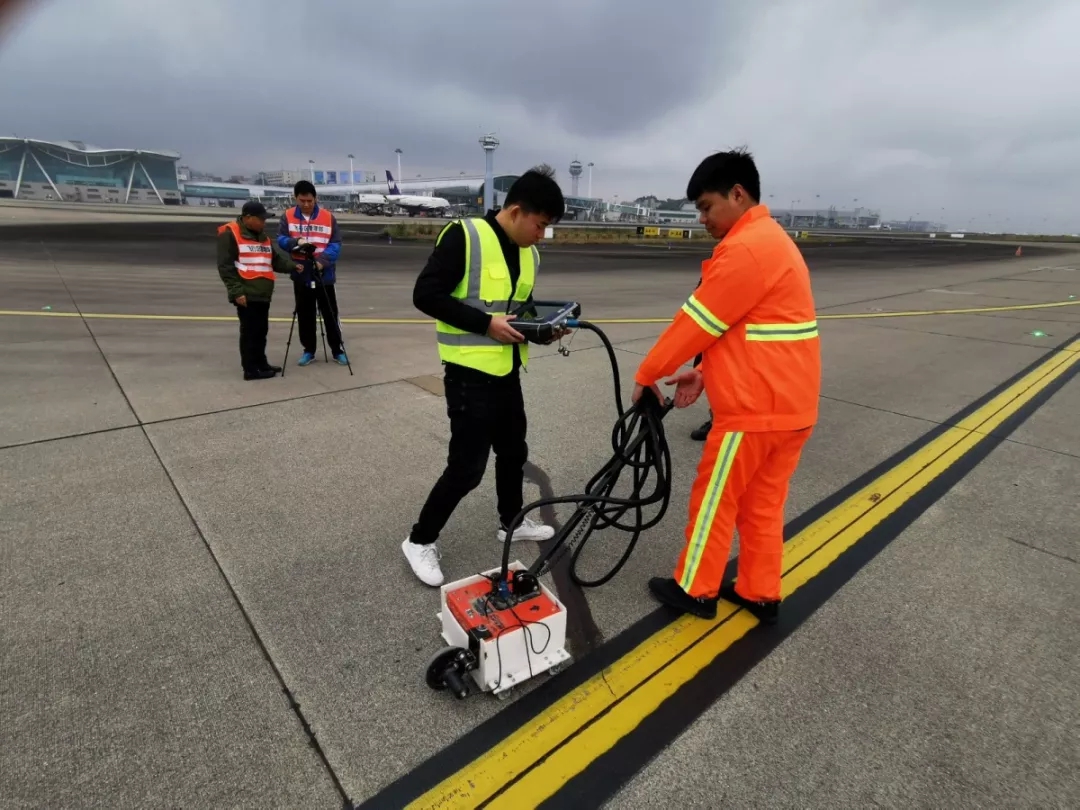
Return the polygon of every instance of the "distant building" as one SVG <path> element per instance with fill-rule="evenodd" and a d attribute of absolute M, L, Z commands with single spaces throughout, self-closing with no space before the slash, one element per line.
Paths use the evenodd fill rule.
<path fill-rule="evenodd" d="M 305 174 L 299 171 L 292 171 L 286 170 L 282 171 L 263 172 L 261 176 L 261 184 L 269 186 L 292 187 L 302 179 L 306 179 Z"/>
<path fill-rule="evenodd" d="M 826 228 L 830 229 L 849 228 L 862 229 L 881 225 L 881 216 L 879 211 L 867 208 L 858 208 L 851 210 L 839 210 L 833 207 L 814 209 L 790 209 L 770 208 L 771 217 L 782 225 L 793 228 Z"/>
<path fill-rule="evenodd" d="M 49 141 L 7 137 L 0 139 L 0 198 L 81 202 L 180 205 L 182 200 L 176 171 L 179 153 L 163 150 L 104 149 L 78 141 Z"/>

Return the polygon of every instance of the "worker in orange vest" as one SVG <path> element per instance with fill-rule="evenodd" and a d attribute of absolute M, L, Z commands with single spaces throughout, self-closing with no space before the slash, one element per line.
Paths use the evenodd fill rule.
<path fill-rule="evenodd" d="M 275 244 L 265 232 L 265 224 L 268 214 L 262 203 L 252 200 L 244 204 L 240 216 L 217 229 L 217 262 L 219 274 L 226 288 L 229 301 L 235 306 L 240 326 L 239 348 L 245 381 L 273 378 L 282 368 L 269 365 L 265 354 L 270 305 L 275 283 L 275 272 L 285 274 L 304 270 Z"/>
<path fill-rule="evenodd" d="M 817 419 L 821 376 L 820 343 L 808 268 L 794 242 L 760 202 L 760 178 L 752 156 L 742 149 L 708 156 L 694 172 L 686 189 L 710 235 L 721 240 L 702 266 L 702 280 L 637 369 L 632 400 L 638 401 L 648 387 L 661 399 L 659 383 L 701 352 L 701 364 L 664 381 L 675 386 L 674 405 L 687 408 L 705 390 L 713 417 L 691 493 L 685 545 L 677 560 L 673 578 L 652 578 L 648 586 L 658 600 L 687 614 L 715 618 L 719 597 L 745 607 L 763 623 L 775 623 L 781 598 L 784 510 L 790 480 Z M 722 583 L 735 528 L 740 536 L 737 577 L 733 583 Z"/>
<path fill-rule="evenodd" d="M 280 219 L 277 244 L 302 265 L 310 258 L 313 272 L 294 274 L 293 280 L 296 320 L 303 351 L 298 361 L 298 365 L 305 366 L 316 360 L 316 310 L 321 314 L 331 354 L 339 365 L 349 365 L 343 346 L 336 289 L 336 268 L 342 245 L 341 231 L 335 216 L 329 209 L 318 205 L 316 188 L 311 181 L 301 180 L 294 185 L 294 195 L 297 205 L 286 210 Z M 314 251 L 310 256 L 302 250 L 306 244 Z"/>

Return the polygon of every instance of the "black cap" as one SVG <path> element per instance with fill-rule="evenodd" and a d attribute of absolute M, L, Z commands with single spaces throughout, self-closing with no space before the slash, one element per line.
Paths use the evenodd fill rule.
<path fill-rule="evenodd" d="M 242 216 L 254 216 L 264 220 L 267 219 L 268 214 L 266 208 L 261 202 L 255 201 L 248 201 L 243 205 L 242 212 Z"/>

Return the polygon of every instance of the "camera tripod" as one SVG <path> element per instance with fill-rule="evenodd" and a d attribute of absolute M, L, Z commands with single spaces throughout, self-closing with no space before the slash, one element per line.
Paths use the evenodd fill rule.
<path fill-rule="evenodd" d="M 314 260 L 314 246 L 304 245 L 301 249 L 307 254 L 304 260 L 305 276 L 304 284 L 320 291 L 327 310 L 332 313 L 334 319 L 337 324 L 341 350 L 345 355 L 350 375 L 354 374 L 345 344 L 343 333 L 336 308 L 331 304 L 324 285 L 322 270 Z M 294 306 L 293 314 L 283 362 L 281 376 L 285 376 L 288 355 L 294 328 L 298 318 L 297 308 Z M 328 361 L 328 355 L 321 307 L 316 303 L 316 318 L 319 324 L 320 335 L 324 352 L 324 361 Z"/>

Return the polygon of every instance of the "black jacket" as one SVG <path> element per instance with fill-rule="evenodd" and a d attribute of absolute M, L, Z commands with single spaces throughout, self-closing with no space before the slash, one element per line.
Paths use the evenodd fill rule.
<path fill-rule="evenodd" d="M 464 229 L 460 222 L 454 221 L 446 226 L 414 286 L 413 299 L 414 306 L 426 315 L 468 332 L 486 334 L 492 317 L 450 295 L 464 277 L 466 271 L 465 256 L 466 239 Z M 512 295 L 520 277 L 520 248 L 509 238 L 496 219 L 496 212 L 490 210 L 484 218 L 498 237 L 510 274 Z M 489 379 L 491 375 L 447 362 L 448 369 L 462 377 L 477 375 Z M 517 373 L 520 366 L 519 346 L 515 343 L 512 375 Z"/>

